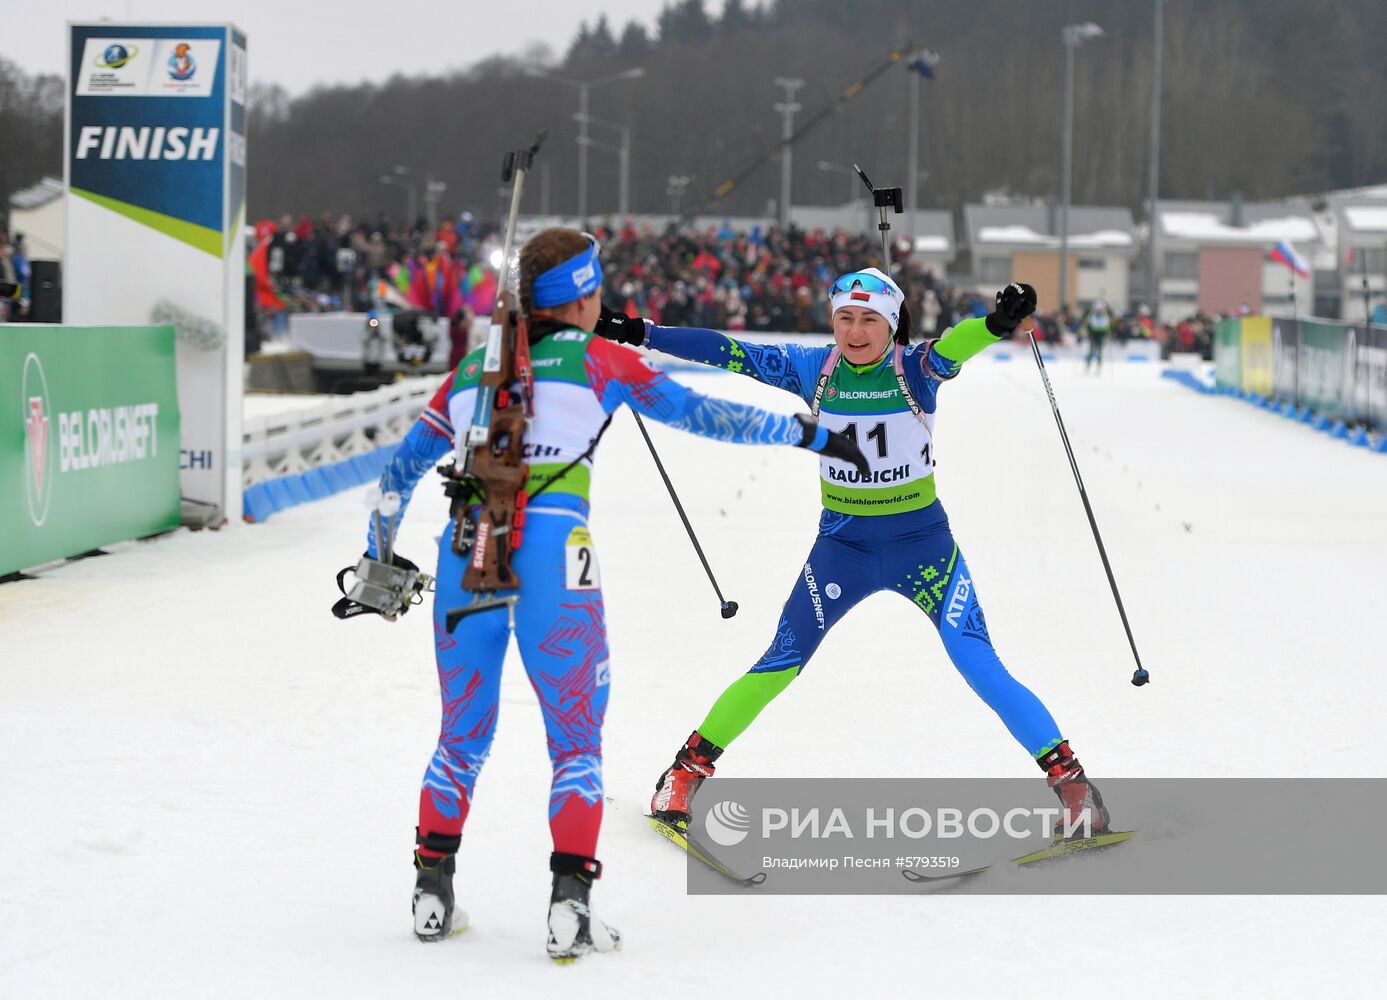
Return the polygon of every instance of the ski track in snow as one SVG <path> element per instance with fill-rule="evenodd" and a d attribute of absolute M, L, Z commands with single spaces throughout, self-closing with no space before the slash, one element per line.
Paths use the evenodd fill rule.
<path fill-rule="evenodd" d="M 264 525 L 164 536 L 0 587 L 0 831 L 0 997 L 264 997 L 770 995 L 820 996 L 905 990 L 941 995 L 1020 997 L 1078 989 L 1124 996 L 1281 996 L 1370 993 L 1387 971 L 1376 941 L 1387 907 L 1375 897 L 1006 897 L 943 891 L 911 897 L 686 896 L 683 857 L 648 830 L 641 816 L 655 778 L 722 688 L 760 655 L 814 536 L 818 506 L 814 457 L 794 450 L 724 446 L 649 426 L 736 618 L 726 622 L 629 415 L 619 415 L 600 448 L 592 516 L 610 624 L 614 685 L 605 734 L 607 808 L 595 909 L 624 932 L 624 952 L 557 968 L 544 957 L 549 767 L 537 704 L 513 651 L 503 683 L 501 721 L 459 855 L 458 893 L 475 926 L 449 943 L 422 947 L 410 935 L 411 852 L 419 781 L 436 737 L 438 699 L 427 610 L 396 623 L 333 620 L 334 573 L 361 552 L 367 526 L 361 490 L 281 513 Z M 937 483 L 1004 662 L 1046 702 L 1094 776 L 1384 776 L 1379 753 L 1387 630 L 1382 612 L 1387 460 L 1248 406 L 1191 392 L 1138 365 L 1085 377 L 1072 362 L 1051 367 L 1056 392 L 1152 684 L 1138 691 L 1127 682 L 1134 667 L 1037 372 L 982 356 L 940 394 Z M 955 674 L 925 617 L 889 594 L 866 601 L 829 636 L 805 672 L 722 759 L 720 776 L 1037 776 L 1033 764 Z M 428 566 L 447 508 L 433 477 L 419 487 L 397 548 Z M 695 389 L 795 412 L 794 398 L 727 375 L 679 373 Z M 1140 844 L 1094 861 L 1140 858 Z"/>

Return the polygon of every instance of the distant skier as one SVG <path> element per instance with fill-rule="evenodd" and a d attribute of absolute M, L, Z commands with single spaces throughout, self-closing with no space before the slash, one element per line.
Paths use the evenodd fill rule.
<path fill-rule="evenodd" d="M 660 777 L 651 804 L 652 815 L 682 829 L 688 825 L 691 798 L 723 752 L 805 667 L 830 629 L 863 598 L 880 591 L 896 592 L 917 605 L 934 624 L 954 665 L 1040 766 L 1073 826 L 1087 809 L 1093 832 L 1106 830 L 1109 818 L 1099 795 L 1041 700 L 1009 674 L 993 649 L 974 581 L 935 494 L 933 429 L 939 386 L 958 375 L 964 361 L 1007 336 L 1037 307 L 1033 287 L 1012 283 L 996 295 L 995 312 L 958 323 L 939 340 L 908 347 L 910 322 L 899 286 L 874 268 L 842 276 L 829 288 L 835 348 L 743 342 L 707 329 L 622 326 L 598 333 L 745 375 L 801 397 L 826 426 L 852 436 L 864 446 L 872 471 L 865 476 L 835 460 L 820 460 L 822 511 L 817 538 L 787 600 L 774 637 L 763 657 L 724 691 Z"/>
<path fill-rule="evenodd" d="M 1088 342 L 1088 350 L 1085 360 L 1085 372 L 1089 371 L 1091 366 L 1096 365 L 1097 371 L 1101 372 L 1104 348 L 1112 329 L 1112 318 L 1103 299 L 1094 301 L 1081 320 L 1080 325 Z"/>
<path fill-rule="evenodd" d="M 445 615 L 479 598 L 460 587 L 469 556 L 453 553 L 454 522 L 450 520 L 440 539 L 433 618 L 442 710 L 440 737 L 419 793 L 413 930 L 422 941 L 440 940 L 466 927 L 467 915 L 456 908 L 452 878 L 476 780 L 492 745 L 499 704 L 502 663 L 513 630 L 545 724 L 553 773 L 548 813 L 553 843 L 548 953 L 558 961 L 619 947 L 619 933 L 591 915 L 588 892 L 603 869 L 595 855 L 603 808 L 601 745 L 610 671 L 601 581 L 587 524 L 589 487 L 596 446 L 613 412 L 623 404 L 678 429 L 726 442 L 807 447 L 866 468 L 866 460 L 849 437 L 822 429 L 810 418 L 783 416 L 698 394 L 676 383 L 635 353 L 591 335 L 600 314 L 601 271 L 596 240 L 576 230 L 546 229 L 520 249 L 520 306 L 527 318 L 533 364 L 535 413 L 523 445 L 529 462 L 527 522 L 511 566 L 521 583 L 512 624 L 504 607 L 474 612 L 448 631 Z M 419 479 L 438 464 L 471 425 L 485 349 L 477 349 L 462 359 L 400 444 L 380 479 L 380 490 L 400 495 L 400 517 Z M 368 531 L 368 557 L 377 558 L 375 534 Z"/>

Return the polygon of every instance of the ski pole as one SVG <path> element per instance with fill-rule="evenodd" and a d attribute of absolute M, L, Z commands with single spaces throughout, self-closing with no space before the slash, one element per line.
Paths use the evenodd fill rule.
<path fill-rule="evenodd" d="M 1149 682 L 1149 673 L 1142 665 L 1137 648 L 1100 533 L 1069 441 L 1033 329 L 1027 331 L 1035 360 L 1039 369 L 1091 529 L 1137 666 L 1131 680 L 1133 686 L 1142 686 Z"/>
<path fill-rule="evenodd" d="M 729 619 L 737 613 L 738 605 L 735 601 L 728 601 L 724 598 L 668 475 L 639 414 L 632 410 L 637 425 L 649 449 L 653 459 L 699 558 L 721 604 L 721 614 L 724 619 Z"/>

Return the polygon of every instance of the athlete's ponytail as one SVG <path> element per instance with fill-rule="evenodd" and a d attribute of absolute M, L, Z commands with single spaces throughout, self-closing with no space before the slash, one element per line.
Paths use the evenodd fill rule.
<path fill-rule="evenodd" d="M 913 321 L 907 304 L 902 300 L 898 313 L 898 321 L 894 337 L 896 343 L 903 346 L 908 345 L 914 333 Z"/>

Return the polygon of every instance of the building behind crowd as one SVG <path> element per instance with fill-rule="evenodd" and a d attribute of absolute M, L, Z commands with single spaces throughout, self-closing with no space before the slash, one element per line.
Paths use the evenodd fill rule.
<path fill-rule="evenodd" d="M 63 255 L 65 220 L 65 203 L 64 186 L 61 178 L 45 177 L 38 183 L 13 193 L 9 205 L 9 231 L 12 236 L 23 235 L 31 259 L 48 260 L 61 260 Z"/>
<path fill-rule="evenodd" d="M 1023 281 L 1035 286 L 1040 302 L 1082 304 L 1103 300 L 1120 315 L 1126 313 L 1131 305 L 1129 273 L 1136 249 L 1135 226 L 1129 209 L 1072 205 L 1069 211 L 1067 296 L 1060 298 L 1061 210 L 1052 203 L 968 204 L 964 206 L 965 227 L 972 252 L 973 270 L 969 283 L 978 294 L 987 294 L 1011 281 Z"/>
<path fill-rule="evenodd" d="M 1160 201 L 1157 206 L 1161 321 L 1174 322 L 1195 312 L 1210 315 L 1245 313 L 1308 314 L 1313 308 L 1312 273 L 1298 274 L 1290 267 L 1269 257 L 1274 248 L 1285 242 L 1312 266 L 1323 259 L 1326 243 L 1309 206 L 1282 203 L 1244 203 L 1236 199 L 1229 201 Z"/>
<path fill-rule="evenodd" d="M 1335 228 L 1339 251 L 1334 257 L 1334 267 L 1326 276 L 1338 292 L 1337 315 L 1344 320 L 1361 321 L 1369 314 L 1377 316 L 1376 322 L 1381 322 L 1387 295 L 1387 185 L 1376 189 L 1343 193 L 1328 199 L 1330 222 Z"/>

